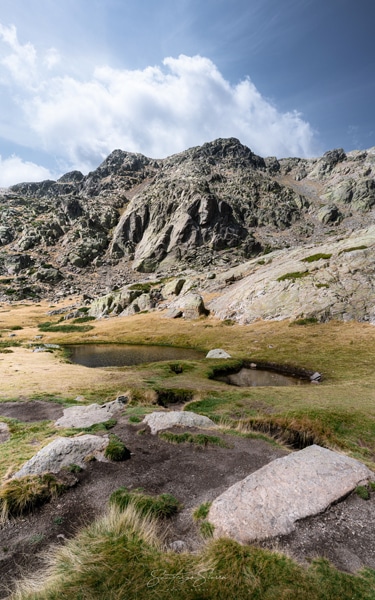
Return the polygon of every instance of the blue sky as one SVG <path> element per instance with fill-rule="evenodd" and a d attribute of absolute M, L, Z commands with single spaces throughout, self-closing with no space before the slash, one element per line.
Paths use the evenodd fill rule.
<path fill-rule="evenodd" d="M 0 0 L 0 187 L 21 181 L 54 178 L 71 169 L 92 170 L 116 147 L 160 158 L 219 137 L 235 136 L 261 156 L 317 156 L 329 149 L 342 146 L 346 151 L 375 146 L 375 48 L 373 32 L 375 17 L 375 0 L 121 0 Z"/>

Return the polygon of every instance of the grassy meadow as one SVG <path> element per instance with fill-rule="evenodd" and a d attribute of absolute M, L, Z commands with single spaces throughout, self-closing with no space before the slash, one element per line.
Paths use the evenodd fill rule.
<path fill-rule="evenodd" d="M 112 400 L 120 393 L 128 392 L 132 400 L 124 410 L 135 423 L 155 407 L 155 398 L 189 399 L 185 407 L 210 417 L 236 436 L 259 432 L 297 448 L 313 441 L 361 460 L 375 471 L 375 327 L 367 324 L 338 322 L 295 324 L 288 322 L 260 322 L 242 326 L 208 317 L 196 321 L 166 320 L 160 312 L 92 321 L 87 330 L 53 331 L 37 327 L 48 320 L 57 323 L 57 317 L 47 317 L 48 305 L 0 305 L 0 402 L 42 399 L 70 405 L 81 395 L 87 403 Z M 322 559 L 318 559 L 306 568 L 284 555 L 249 546 L 243 547 L 230 540 L 209 540 L 199 555 L 177 554 L 164 549 L 158 519 L 143 515 L 130 503 L 124 510 L 111 505 L 106 516 L 80 533 L 52 556 L 48 572 L 27 582 L 14 597 L 20 600 L 74 598 L 80 600 L 138 598 L 187 598 L 197 600 L 227 598 L 272 600 L 276 598 L 318 600 L 375 599 L 375 573 L 368 570 L 353 576 L 339 572 Z M 172 361 L 112 369 L 91 369 L 69 363 L 63 351 L 32 353 L 32 346 L 40 343 L 69 344 L 113 343 L 170 345 L 207 351 L 219 347 L 230 353 L 233 360 Z M 323 373 L 323 383 L 283 387 L 238 388 L 213 380 L 211 375 L 222 365 L 238 365 L 241 360 L 268 362 Z M 26 423 L 4 418 L 11 430 L 11 439 L 2 445 L 0 460 L 0 478 L 19 466 L 58 434 L 52 422 Z"/>

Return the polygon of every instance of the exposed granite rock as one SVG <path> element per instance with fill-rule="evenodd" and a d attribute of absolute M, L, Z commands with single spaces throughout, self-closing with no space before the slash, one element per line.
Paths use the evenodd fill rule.
<path fill-rule="evenodd" d="M 158 276 L 176 276 L 176 281 L 158 289 L 165 298 L 186 294 L 189 278 L 197 285 L 196 276 L 200 273 L 219 273 L 252 258 L 306 245 L 320 247 L 333 237 L 345 239 L 373 223 L 375 202 L 375 149 L 345 153 L 342 149 L 331 150 L 322 157 L 314 159 L 259 157 L 235 138 L 216 140 L 161 160 L 150 159 L 142 155 L 116 150 L 96 169 L 87 175 L 74 171 L 63 176 L 59 180 L 18 184 L 0 193 L 0 277 L 0 300 L 31 298 L 62 298 L 74 293 L 86 293 L 94 297 L 108 295 L 139 279 L 139 273 L 157 272 Z M 111 304 L 91 309 L 96 316 L 143 310 L 135 300 L 119 302 L 116 294 Z M 157 307 L 161 298 L 144 290 L 151 298 L 143 298 L 147 311 Z M 345 311 L 345 284 L 339 294 L 343 307 L 337 314 L 354 314 L 349 302 Z M 43 276 L 44 263 L 50 264 L 64 278 Z M 178 277 L 187 280 L 182 289 L 177 281 Z M 359 317 L 368 319 L 367 305 Z M 270 266 L 268 258 L 262 256 L 259 260 Z"/>
<path fill-rule="evenodd" d="M 247 543 L 289 533 L 293 530 L 296 521 L 319 513 L 346 496 L 358 485 L 373 479 L 374 475 L 365 465 L 348 457 L 315 445 L 273 461 L 234 485 L 213 501 L 207 519 L 215 526 L 214 537 L 228 536 L 242 543 Z"/>
<path fill-rule="evenodd" d="M 218 426 L 213 421 L 207 417 L 188 411 L 175 411 L 163 412 L 154 412 L 146 416 L 142 422 L 150 427 L 152 434 L 156 434 L 159 431 L 164 430 L 179 425 L 185 427 L 214 428 Z"/>
<path fill-rule="evenodd" d="M 103 453 L 109 441 L 107 437 L 101 437 L 87 434 L 77 437 L 69 438 L 63 437 L 59 437 L 43 448 L 32 458 L 23 465 L 23 467 L 12 477 L 17 478 L 30 474 L 40 474 L 46 472 L 51 472 L 55 473 L 60 471 L 62 467 L 74 464 L 84 467 L 86 457 L 93 456 L 98 459 L 103 460 Z"/>
<path fill-rule="evenodd" d="M 103 404 L 104 405 L 93 404 L 86 406 L 73 406 L 65 409 L 62 417 L 55 422 L 55 427 L 76 428 L 86 428 L 99 423 L 103 423 L 107 421 L 123 408 L 123 403 L 117 400 Z"/>
<path fill-rule="evenodd" d="M 208 312 L 204 305 L 203 298 L 198 293 L 191 292 L 183 296 L 180 296 L 169 305 L 169 311 L 171 311 L 170 315 L 166 314 L 171 317 L 173 312 L 175 311 L 179 312 L 186 319 L 196 319 L 202 316 L 206 316 Z"/>
<path fill-rule="evenodd" d="M 210 358 L 215 359 L 219 358 L 226 359 L 231 358 L 231 355 L 226 352 L 225 350 L 221 349 L 214 349 L 212 350 L 211 350 L 207 353 L 206 358 Z"/>

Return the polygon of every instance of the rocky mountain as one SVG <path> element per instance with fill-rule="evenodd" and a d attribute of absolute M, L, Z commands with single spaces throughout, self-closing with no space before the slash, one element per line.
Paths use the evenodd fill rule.
<path fill-rule="evenodd" d="M 223 318 L 233 318 L 245 322 L 258 318 L 279 318 L 308 313 L 310 299 L 317 297 L 315 313 L 322 319 L 332 317 L 368 319 L 375 306 L 373 257 L 375 202 L 375 149 L 346 153 L 340 149 L 331 151 L 316 159 L 285 158 L 261 158 L 237 140 L 232 138 L 217 140 L 161 160 L 150 159 L 142 155 L 116 150 L 94 171 L 85 176 L 75 170 L 54 181 L 18 184 L 1 192 L 0 199 L 0 295 L 3 300 L 54 298 L 82 292 L 93 297 L 115 294 L 125 297 L 129 286 L 141 280 L 183 279 L 179 293 L 187 292 L 193 288 L 217 296 L 209 308 Z M 147 309 L 159 306 L 171 296 L 162 292 L 162 286 L 153 285 L 152 301 L 143 300 Z M 106 312 L 121 312 L 135 301 L 134 297 L 128 302 Z M 315 254 L 330 255 L 310 262 L 298 262 Z M 348 299 L 361 296 L 352 308 Z M 347 249 L 365 246 L 355 254 Z M 279 278 L 295 272 L 302 276 Z"/>

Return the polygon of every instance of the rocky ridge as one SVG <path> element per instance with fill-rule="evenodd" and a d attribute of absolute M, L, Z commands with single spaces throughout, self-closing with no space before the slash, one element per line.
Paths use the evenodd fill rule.
<path fill-rule="evenodd" d="M 333 317 L 373 321 L 375 304 L 373 255 L 375 203 L 375 149 L 346 153 L 339 149 L 325 153 L 323 157 L 313 159 L 258 157 L 234 138 L 217 140 L 161 160 L 153 160 L 142 155 L 116 150 L 94 171 L 85 176 L 75 170 L 56 181 L 17 184 L 0 194 L 0 296 L 2 300 L 37 299 L 44 297 L 54 300 L 73 294 L 86 294 L 86 302 L 99 297 L 90 309 L 92 315 L 125 314 L 168 307 L 171 302 L 193 291 L 203 296 L 210 311 L 220 317 L 246 322 L 259 318 L 285 318 L 315 315 L 320 321 Z M 300 262 L 314 255 L 323 255 L 309 262 Z"/>

